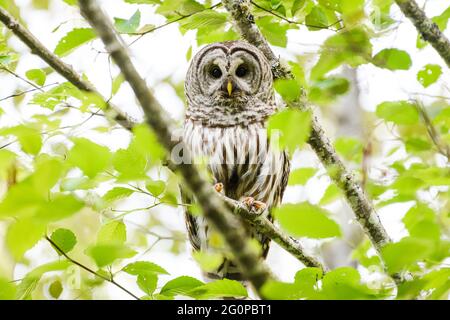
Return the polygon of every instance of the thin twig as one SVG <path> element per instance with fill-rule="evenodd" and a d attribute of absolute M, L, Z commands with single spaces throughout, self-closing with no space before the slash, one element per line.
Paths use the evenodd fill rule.
<path fill-rule="evenodd" d="M 290 24 L 301 25 L 312 28 L 323 29 L 330 30 L 336 32 L 337 32 L 341 30 L 346 27 L 344 26 L 340 27 L 337 29 L 331 29 L 331 27 L 336 26 L 334 25 L 339 24 L 343 21 L 340 19 L 335 22 L 334 23 L 327 26 L 322 26 L 312 25 L 302 22 L 291 20 L 277 13 L 270 9 L 267 9 L 259 5 L 253 1 L 250 2 L 256 7 L 263 11 L 273 15 L 278 18 Z"/>
<path fill-rule="evenodd" d="M 118 283 L 111 277 L 112 278 L 109 278 L 93 270 L 79 262 L 75 260 L 69 256 L 53 241 L 47 236 L 45 236 L 45 238 L 53 247 L 60 255 L 62 255 L 68 260 L 72 263 L 76 265 L 90 273 L 102 279 L 111 283 L 125 292 L 137 300 L 141 299 L 135 295 Z"/>
<path fill-rule="evenodd" d="M 445 156 L 449 161 L 450 159 L 450 146 L 442 141 L 440 136 L 437 130 L 436 129 L 422 104 L 418 101 L 416 101 L 415 106 L 422 118 L 426 127 L 427 131 L 428 134 L 431 140 L 436 147 L 439 153 L 440 153 Z"/>
<path fill-rule="evenodd" d="M 5 71 L 10 74 L 24 82 L 30 85 L 37 90 L 39 90 L 43 92 L 43 89 L 32 82 L 22 77 L 16 73 L 5 66 L 4 65 L 0 65 L 0 69 Z"/>
<path fill-rule="evenodd" d="M 442 58 L 446 63 L 449 68 L 450 66 L 450 41 L 433 21 L 427 17 L 423 9 L 420 8 L 417 3 L 413 0 L 394 0 L 399 7 L 405 16 L 410 19 L 423 39 L 432 45 L 437 52 Z"/>
<path fill-rule="evenodd" d="M 25 94 L 36 91 L 42 89 L 52 86 L 57 85 L 59 85 L 59 83 L 57 82 L 54 83 L 45 85 L 41 87 L 37 88 L 35 88 L 19 92 L 16 93 L 5 97 L 4 98 L 0 98 L 0 102 L 12 98 L 24 95 Z"/>
<path fill-rule="evenodd" d="M 160 25 L 141 33 L 137 32 L 138 33 L 131 33 L 127 34 L 130 35 L 139 36 L 139 37 L 131 42 L 128 46 L 129 47 L 139 40 L 144 36 L 148 34 L 180 21 L 187 18 L 195 15 L 201 12 L 203 12 L 207 10 L 211 10 L 220 6 L 221 4 L 220 2 L 216 4 L 198 11 L 196 11 L 188 15 L 181 15 L 177 18 L 173 20 L 167 22 L 161 25 Z"/>

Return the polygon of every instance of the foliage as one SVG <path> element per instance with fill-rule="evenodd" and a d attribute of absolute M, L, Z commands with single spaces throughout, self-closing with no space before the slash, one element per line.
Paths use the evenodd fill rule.
<path fill-rule="evenodd" d="M 171 228 L 165 215 L 183 206 L 178 176 L 163 165 L 166 155 L 152 131 L 142 124 L 129 132 L 105 118 L 105 103 L 98 95 L 81 91 L 57 76 L 53 70 L 38 63 L 29 70 L 22 70 L 26 55 L 4 26 L 0 26 L 0 81 L 16 81 L 11 97 L 0 97 L 0 228 L 6 230 L 3 242 L 8 250 L 0 253 L 0 299 L 95 298 L 105 285 L 113 285 L 118 274 L 136 283 L 140 298 L 149 299 L 248 297 L 248 292 L 240 282 L 226 279 L 206 283 L 189 275 L 175 276 L 169 272 L 179 267 L 151 261 L 153 246 L 164 241 L 165 254 L 178 255 L 184 250 L 185 234 Z M 270 299 L 447 299 L 450 288 L 448 261 L 450 254 L 449 184 L 450 107 L 448 98 L 434 97 L 423 102 L 410 99 L 381 101 L 372 112 L 366 111 L 367 127 L 383 128 L 384 133 L 370 132 L 368 139 L 342 136 L 332 140 L 338 155 L 353 169 L 378 209 L 398 205 L 410 205 L 403 218 L 404 236 L 383 248 L 380 257 L 375 254 L 370 242 L 364 241 L 352 252 L 359 268 L 342 267 L 323 274 L 318 268 L 303 268 L 296 273 L 293 282 L 268 282 L 262 292 Z M 323 117 L 329 122 L 335 121 L 330 111 L 337 100 L 356 84 L 338 73 L 344 67 L 357 68 L 364 65 L 385 70 L 387 77 L 397 72 L 406 72 L 426 90 L 438 87 L 447 69 L 437 59 L 415 68 L 413 53 L 401 48 L 375 46 L 377 38 L 390 34 L 396 25 L 389 0 L 255 0 L 251 8 L 255 24 L 272 46 L 286 48 L 293 43 L 291 35 L 301 29 L 327 38 L 312 57 L 299 54 L 288 61 L 295 78 L 275 80 L 274 89 L 286 103 L 299 104 L 305 99 L 319 107 Z M 191 57 L 194 47 L 213 42 L 239 39 L 228 12 L 214 1 L 176 0 L 122 0 L 132 14 L 113 18 L 114 27 L 128 43 L 172 23 L 185 36 L 195 35 L 195 43 L 188 49 L 187 60 Z M 274 217 L 282 230 L 293 237 L 329 241 L 342 236 L 343 231 L 330 213 L 344 196 L 342 190 L 331 182 L 315 203 L 303 202 L 284 204 L 274 211 Z M 307 151 L 306 143 L 310 137 L 312 113 L 295 109 L 283 109 L 269 119 L 268 132 L 280 148 L 288 150 L 291 157 Z M 53 30 L 60 39 L 52 51 L 58 56 L 68 60 L 78 50 L 97 47 L 96 34 L 84 22 L 73 27 L 65 21 Z M 288 185 L 294 189 L 325 177 L 319 164 L 292 169 Z M 201 252 L 193 256 L 204 271 L 215 270 L 226 254 Z M 110 98 L 114 99 L 125 88 L 123 76 L 110 74 Z M 62 2 L 76 10 L 77 0 L 53 0 L 34 3 L 32 10 L 51 10 L 50 2 Z M 46 251 L 55 260 L 35 266 L 34 254 L 38 249 Z M 410 274 L 413 280 L 401 284 L 393 291 L 392 273 Z M 14 1 L 0 1 L 0 5 L 22 21 L 21 12 Z M 447 28 L 450 12 L 450 7 L 433 19 L 443 31 Z M 29 270 L 20 281 L 11 282 L 14 269 L 19 264 Z M 118 130 L 127 143 L 114 145 L 106 143 Z M 165 78 L 164 83 L 182 95 L 182 84 Z M 375 158 L 373 167 L 382 171 L 378 177 L 365 167 L 370 158 Z M 373 283 L 364 276 L 375 269 L 382 279 Z M 166 21 L 161 26 L 147 23 L 149 13 L 157 21 Z M 418 36 L 416 46 L 422 50 L 427 44 Z M 81 20 L 74 10 L 68 20 Z M 140 218 L 140 225 L 127 218 L 132 215 Z M 211 242 L 221 245 L 223 239 L 212 237 Z M 10 118 L 21 120 L 4 126 Z M 79 267 L 72 262 L 77 261 L 92 272 Z M 84 120 L 74 124 L 73 116 Z M 82 52 L 94 56 L 91 49 Z M 15 117 L 8 117 L 13 108 Z M 132 205 L 144 202 L 144 206 Z"/>

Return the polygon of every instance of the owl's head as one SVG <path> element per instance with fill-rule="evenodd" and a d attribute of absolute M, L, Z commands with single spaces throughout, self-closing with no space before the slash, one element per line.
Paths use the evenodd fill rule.
<path fill-rule="evenodd" d="M 224 102 L 241 102 L 257 99 L 261 101 L 267 100 L 272 94 L 272 89 L 273 79 L 270 65 L 262 52 L 251 44 L 243 41 L 230 41 L 228 42 L 216 43 L 206 46 L 195 55 L 192 61 L 187 74 L 185 86 L 188 100 L 192 100 L 201 101 L 205 105 L 219 101 Z"/>

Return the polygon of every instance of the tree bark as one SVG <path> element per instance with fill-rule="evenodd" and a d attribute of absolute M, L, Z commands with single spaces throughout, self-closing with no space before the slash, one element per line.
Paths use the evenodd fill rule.
<path fill-rule="evenodd" d="M 450 41 L 445 36 L 439 28 L 432 20 L 427 17 L 425 13 L 418 5 L 414 0 L 395 0 L 396 4 L 398 5 L 405 16 L 410 19 L 423 39 L 431 44 L 438 53 L 446 63 L 449 68 L 450 66 Z"/>
<path fill-rule="evenodd" d="M 370 200 L 369 201 L 364 192 L 352 173 L 345 167 L 315 116 L 312 116 L 311 131 L 308 143 L 315 152 L 323 164 L 328 170 L 330 177 L 343 192 L 347 201 L 355 214 L 357 219 L 372 242 L 378 253 L 380 253 L 383 246 L 391 241 L 387 233 L 382 225 L 376 212 Z M 243 38 L 254 45 L 262 51 L 270 61 L 274 61 L 276 56 L 270 48 L 269 44 L 255 24 L 254 19 L 249 10 L 250 1 L 246 0 L 222 0 L 223 5 L 229 12 Z M 285 75 L 291 75 L 285 68 L 277 67 L 274 76 Z M 289 105 L 290 107 L 311 110 L 306 104 L 299 103 Z M 279 62 L 277 66 L 282 66 Z"/>
<path fill-rule="evenodd" d="M 17 36 L 21 39 L 23 43 L 29 47 L 31 51 L 43 60 L 62 76 L 79 89 L 90 92 L 94 92 L 100 95 L 95 87 L 90 83 L 82 78 L 73 68 L 51 52 L 22 25 L 15 20 L 7 11 L 0 7 L 0 20 Z M 270 222 L 267 218 L 259 217 L 258 224 L 254 226 L 260 232 L 265 234 L 298 259 L 308 267 L 317 267 L 324 270 L 324 268 L 318 260 L 313 257 L 306 254 L 298 241 L 287 236 Z M 125 128 L 131 130 L 137 123 L 132 120 L 115 105 L 109 102 L 108 106 L 112 110 L 105 115 L 113 119 Z M 232 208 L 234 212 L 251 223 L 253 222 L 248 218 L 254 215 L 241 205 L 237 211 Z M 227 198 L 228 204 L 232 203 L 232 199 Z"/>
<path fill-rule="evenodd" d="M 182 163 L 176 166 L 182 177 L 202 208 L 203 214 L 216 230 L 220 232 L 231 251 L 245 279 L 247 279 L 261 296 L 261 289 L 265 282 L 272 278 L 265 264 L 252 248 L 247 240 L 244 227 L 239 219 L 232 214 L 208 182 L 202 178 L 196 166 Z M 113 26 L 95 0 L 79 0 L 81 12 L 92 26 L 103 42 L 107 50 L 110 54 L 134 92 L 146 116 L 146 121 L 156 134 L 160 143 L 169 151 L 177 144 L 171 139 L 174 131 L 174 125 L 169 119 L 143 79 L 136 70 L 119 36 L 114 30 Z M 186 148 L 182 149 L 187 152 Z"/>

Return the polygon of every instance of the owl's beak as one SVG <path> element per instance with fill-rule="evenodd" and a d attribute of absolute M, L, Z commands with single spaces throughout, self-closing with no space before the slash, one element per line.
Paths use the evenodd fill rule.
<path fill-rule="evenodd" d="M 229 96 L 231 96 L 233 89 L 233 85 L 231 80 L 229 78 L 227 85 L 227 91 Z"/>

